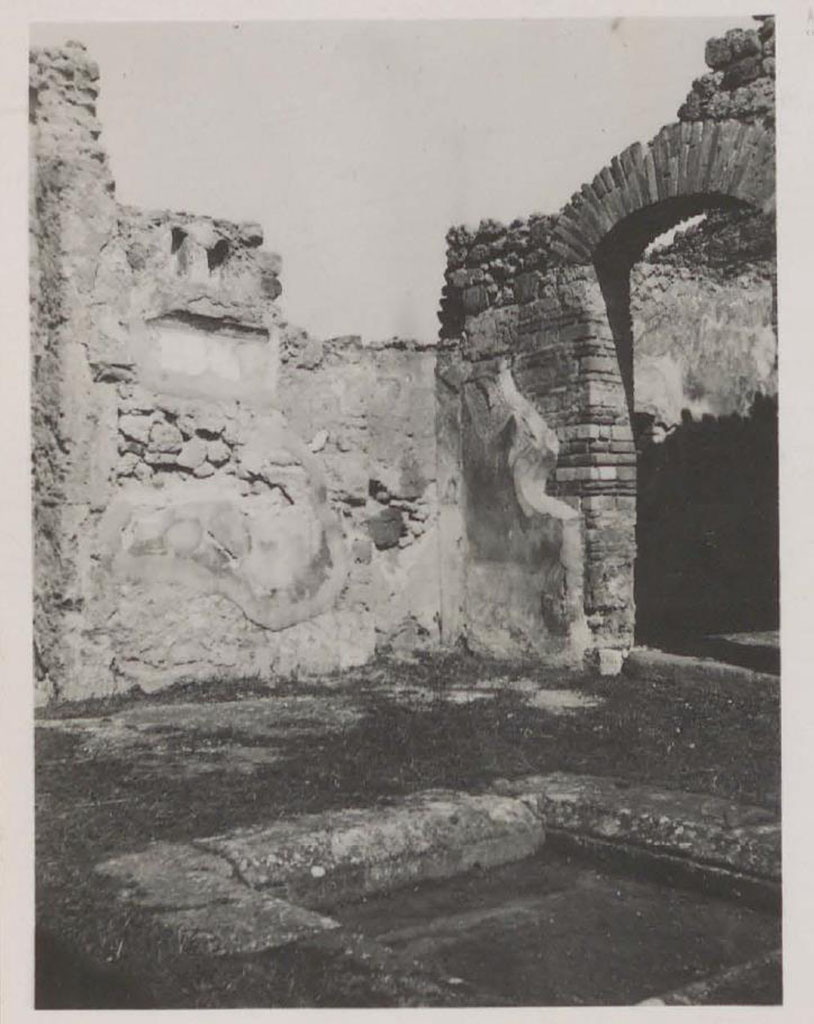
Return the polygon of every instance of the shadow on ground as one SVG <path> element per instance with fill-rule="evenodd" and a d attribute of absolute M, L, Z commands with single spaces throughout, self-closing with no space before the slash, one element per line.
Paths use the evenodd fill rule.
<path fill-rule="evenodd" d="M 182 955 L 155 922 L 131 907 L 121 906 L 92 872 L 92 866 L 109 856 L 142 848 L 152 840 L 186 840 L 238 827 L 335 807 L 371 805 L 422 789 L 441 787 L 475 790 L 497 779 L 558 770 L 605 775 L 722 796 L 775 809 L 779 803 L 779 692 L 757 683 L 667 684 L 511 666 L 465 656 L 374 666 L 327 680 L 331 688 L 298 686 L 180 687 L 153 699 L 138 695 L 49 710 L 44 717 L 61 719 L 66 727 L 37 729 L 37 811 L 38 1007 L 98 1006 L 100 990 L 121 1006 L 337 1006 L 388 1005 L 382 978 L 375 997 L 327 950 L 306 956 L 293 948 L 265 957 L 212 961 Z M 234 714 L 196 716 L 191 727 L 174 728 L 170 705 L 224 701 L 224 707 L 266 695 L 270 708 L 293 695 L 310 695 L 326 711 L 297 716 L 297 700 L 289 700 L 278 728 L 234 727 Z M 94 725 L 117 723 L 121 714 L 167 704 L 168 725 L 148 728 L 124 746 L 89 742 Z M 577 709 L 550 708 L 529 694 L 567 690 L 586 698 Z M 352 708 L 349 714 L 336 715 L 330 707 Z M 187 770 L 195 762 L 206 770 Z"/>

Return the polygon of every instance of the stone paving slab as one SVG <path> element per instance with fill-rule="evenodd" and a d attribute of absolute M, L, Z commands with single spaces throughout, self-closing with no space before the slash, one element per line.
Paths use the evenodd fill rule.
<path fill-rule="evenodd" d="M 255 888 L 277 887 L 279 891 L 308 905 L 328 905 L 347 896 L 386 890 L 411 881 L 453 876 L 479 865 L 485 868 L 519 859 L 542 847 L 545 837 L 539 818 L 525 801 L 496 794 L 474 795 L 449 791 L 427 791 L 401 799 L 395 805 L 366 808 L 353 808 L 296 817 L 267 826 L 245 829 L 196 841 L 197 848 L 226 857 L 246 883 Z"/>
<path fill-rule="evenodd" d="M 781 878 L 781 826 L 775 815 L 765 808 L 737 804 L 718 797 L 623 783 L 612 778 L 562 773 L 508 780 L 502 780 L 494 787 L 497 791 L 526 799 L 540 817 L 544 827 L 642 847 L 654 852 L 683 857 L 746 874 L 777 880 Z"/>
<path fill-rule="evenodd" d="M 720 640 L 739 646 L 750 647 L 763 647 L 775 650 L 780 650 L 780 637 L 779 630 L 767 630 L 763 631 L 729 633 L 713 635 L 709 639 Z"/>
<path fill-rule="evenodd" d="M 242 897 L 245 887 L 235 880 L 234 868 L 225 860 L 182 843 L 157 842 L 140 851 L 113 858 L 96 866 L 96 872 L 101 876 L 115 880 L 119 886 L 118 898 L 131 900 L 148 909 L 188 909 L 208 906 L 217 901 Z"/>
<path fill-rule="evenodd" d="M 93 758 L 137 759 L 141 767 L 166 771 L 166 761 L 171 759 L 175 773 L 191 778 L 221 770 L 247 776 L 260 766 L 276 764 L 283 760 L 285 746 L 293 740 L 339 732 L 356 724 L 365 713 L 353 700 L 335 694 L 317 695 L 306 694 L 201 703 L 193 702 L 139 705 L 102 717 L 85 717 L 37 720 L 37 728 L 60 730 L 80 736 L 84 754 Z"/>
<path fill-rule="evenodd" d="M 254 894 L 228 903 L 215 903 L 208 906 L 161 912 L 157 915 L 162 924 L 171 928 L 177 933 L 181 947 L 191 953 L 217 956 L 256 953 L 285 946 L 341 926 L 338 922 L 283 900 Z"/>
<path fill-rule="evenodd" d="M 682 681 L 761 684 L 777 689 L 779 681 L 779 676 L 766 672 L 760 672 L 707 657 L 693 657 L 644 648 L 636 648 L 630 652 L 625 662 L 624 673 L 634 678 L 643 678 L 653 681 L 681 684 Z"/>
<path fill-rule="evenodd" d="M 362 717 L 363 710 L 352 700 L 333 693 L 322 696 L 308 695 L 262 697 L 232 701 L 169 703 L 137 705 L 103 717 L 51 719 L 43 718 L 36 721 L 37 728 L 51 728 L 89 733 L 99 745 L 126 747 L 129 743 L 176 732 L 198 732 L 206 734 L 235 734 L 254 739 L 260 739 L 304 735 L 310 732 L 345 728 L 354 724 Z"/>
<path fill-rule="evenodd" d="M 253 891 L 235 877 L 234 869 L 226 860 L 185 844 L 155 843 L 143 851 L 122 856 L 102 863 L 95 868 L 99 874 L 120 884 L 118 897 L 155 913 L 161 923 L 175 931 L 180 945 L 189 952 L 213 955 L 248 954 L 279 947 L 339 926 L 336 921 L 280 899 Z"/>

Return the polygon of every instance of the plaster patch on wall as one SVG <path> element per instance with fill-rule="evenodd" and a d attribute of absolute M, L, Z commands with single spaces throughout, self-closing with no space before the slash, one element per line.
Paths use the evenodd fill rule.
<path fill-rule="evenodd" d="M 680 424 L 683 410 L 687 410 L 696 418 L 711 416 L 748 415 L 756 392 L 771 396 L 777 393 L 777 340 L 772 318 L 773 299 L 769 264 L 760 264 L 747 268 L 735 280 L 716 280 L 704 267 L 674 267 L 641 263 L 634 267 L 631 277 L 631 310 L 633 335 L 635 410 L 649 415 L 667 431 Z"/>
<path fill-rule="evenodd" d="M 250 400 L 274 395 L 277 387 L 279 367 L 279 340 L 275 329 L 254 329 L 201 317 L 196 318 L 196 325 L 191 325 L 179 317 L 155 318 L 132 332 L 132 342 L 142 384 L 169 394 L 206 397 L 212 400 L 235 399 Z M 208 329 L 201 329 L 205 322 Z"/>
<path fill-rule="evenodd" d="M 273 494 L 245 497 L 236 490 L 230 495 L 224 486 L 200 482 L 179 484 L 157 490 L 135 484 L 123 489 L 108 509 L 100 525 L 100 537 L 104 553 L 103 566 L 116 579 L 151 585 L 161 581 L 183 584 L 194 592 L 227 597 L 254 623 L 272 631 L 281 630 L 329 610 L 336 603 L 348 574 L 348 562 L 339 528 L 319 507 L 281 506 Z"/>
<path fill-rule="evenodd" d="M 565 521 L 575 520 L 579 518 L 578 510 L 547 493 L 547 482 L 556 465 L 559 451 L 559 442 L 556 432 L 552 430 L 532 404 L 518 389 L 508 364 L 502 359 L 498 375 L 498 387 L 502 398 L 511 411 L 516 428 L 509 453 L 509 465 L 512 470 L 517 500 L 526 517 L 534 514 L 547 515 Z"/>
<path fill-rule="evenodd" d="M 583 551 L 580 510 L 545 489 L 557 463 L 560 440 L 531 401 L 520 392 L 507 359 L 501 358 L 462 386 L 462 432 L 465 491 L 464 518 L 469 556 L 465 572 L 465 610 L 468 638 L 472 646 L 504 655 L 542 653 L 554 661 L 580 660 L 589 636 L 583 613 Z"/>

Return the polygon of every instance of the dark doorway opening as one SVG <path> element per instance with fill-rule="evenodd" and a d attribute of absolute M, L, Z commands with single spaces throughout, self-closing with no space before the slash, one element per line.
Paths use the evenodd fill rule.
<path fill-rule="evenodd" d="M 697 421 L 685 410 L 681 423 L 663 440 L 656 444 L 647 416 L 637 416 L 638 487 L 637 492 L 637 556 L 635 572 L 636 642 L 682 653 L 725 657 L 762 670 L 777 670 L 778 652 L 769 637 L 739 644 L 732 634 L 767 634 L 779 626 L 777 399 L 757 394 L 747 416 L 703 417 Z"/>
<path fill-rule="evenodd" d="M 634 574 L 636 643 L 674 652 L 718 657 L 762 670 L 779 671 L 779 534 L 776 382 L 768 368 L 776 351 L 775 216 L 720 196 L 667 200 L 627 218 L 608 234 L 594 256 L 617 349 L 637 451 L 636 560 Z"/>

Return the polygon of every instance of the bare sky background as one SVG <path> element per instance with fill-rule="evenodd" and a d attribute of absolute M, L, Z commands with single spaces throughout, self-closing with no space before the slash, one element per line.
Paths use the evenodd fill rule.
<path fill-rule="evenodd" d="M 398 22 L 106 23 L 34 26 L 31 42 L 53 46 L 71 38 L 83 41 L 101 67 L 100 115 L 120 201 L 148 208 L 168 208 L 263 224 L 267 247 L 283 255 L 283 307 L 290 320 L 322 336 L 354 333 L 369 339 L 400 335 L 429 339 L 437 334 L 436 312 L 443 279 L 446 229 L 453 223 L 477 223 L 483 216 L 506 220 L 535 211 L 555 212 L 616 153 L 637 139 L 645 141 L 674 117 L 694 78 L 704 72 L 704 41 L 732 26 L 752 27 L 751 18 L 732 18 Z"/>

